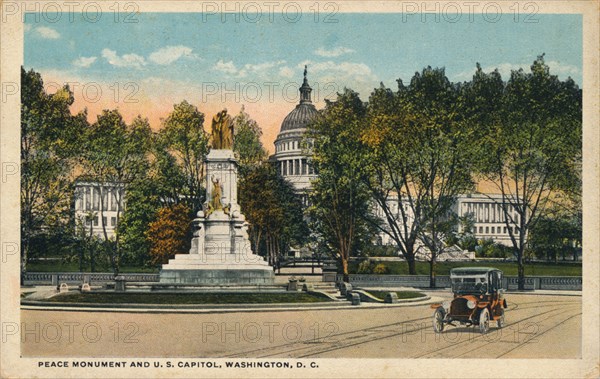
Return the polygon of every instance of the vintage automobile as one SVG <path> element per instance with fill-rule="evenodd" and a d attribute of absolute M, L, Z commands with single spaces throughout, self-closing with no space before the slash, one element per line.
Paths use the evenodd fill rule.
<path fill-rule="evenodd" d="M 434 304 L 430 307 L 435 309 L 433 317 L 433 328 L 436 333 L 441 333 L 446 325 L 458 326 L 456 324 L 479 327 L 479 331 L 483 334 L 488 333 L 490 320 L 495 321 L 498 328 L 502 328 L 505 318 L 504 314 L 507 304 L 502 287 L 502 271 L 494 268 L 476 267 L 467 267 L 465 268 L 455 268 L 451 270 L 450 275 L 452 290 L 454 296 L 451 301 L 446 301 L 441 304 Z"/>

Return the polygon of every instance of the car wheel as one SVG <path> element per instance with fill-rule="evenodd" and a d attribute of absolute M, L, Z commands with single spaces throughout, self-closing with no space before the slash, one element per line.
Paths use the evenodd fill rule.
<path fill-rule="evenodd" d="M 502 309 L 500 309 L 500 316 L 497 320 L 497 325 L 498 329 L 500 329 L 504 326 L 505 322 L 505 317 L 504 310 Z"/>
<path fill-rule="evenodd" d="M 438 307 L 435 311 L 433 317 L 433 328 L 435 333 L 440 333 L 443 331 L 444 327 L 444 323 L 443 321 L 445 317 L 445 313 L 443 308 L 442 307 Z"/>
<path fill-rule="evenodd" d="M 490 315 L 488 310 L 489 309 L 485 308 L 480 312 L 479 321 L 479 327 L 481 334 L 485 334 L 488 332 L 489 328 Z"/>

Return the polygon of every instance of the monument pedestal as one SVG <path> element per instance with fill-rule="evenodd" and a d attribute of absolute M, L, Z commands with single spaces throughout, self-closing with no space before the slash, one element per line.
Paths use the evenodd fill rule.
<path fill-rule="evenodd" d="M 212 199 L 205 204 L 204 211 L 199 211 L 194 222 L 194 231 L 190 254 L 178 254 L 161 268 L 160 282 L 167 284 L 190 284 L 211 286 L 270 285 L 274 283 L 273 268 L 261 257 L 252 252 L 247 230 L 248 225 L 237 202 L 237 163 L 231 150 L 213 150 L 208 154 L 206 163 L 207 183 L 207 199 Z M 221 195 L 220 201 L 214 201 L 214 196 Z"/>

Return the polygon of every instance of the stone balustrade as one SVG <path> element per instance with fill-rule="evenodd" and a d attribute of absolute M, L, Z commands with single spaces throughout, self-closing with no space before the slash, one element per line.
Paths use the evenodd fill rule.
<path fill-rule="evenodd" d="M 350 274 L 350 283 L 355 286 L 362 287 L 420 287 L 425 288 L 429 287 L 429 275 L 379 275 L 357 274 Z M 582 290 L 583 281 L 581 277 L 532 276 L 525 277 L 525 290 Z M 510 276 L 503 277 L 503 288 L 510 290 L 514 290 L 518 288 L 518 277 Z M 436 276 L 436 288 L 449 288 L 451 283 L 449 276 L 445 275 Z M 336 280 L 342 282 L 342 276 L 338 274 Z"/>
<path fill-rule="evenodd" d="M 58 283 L 79 283 L 86 282 L 91 283 L 114 282 L 116 276 L 112 273 L 56 272 L 43 273 L 39 272 L 27 272 L 24 277 L 24 285 L 55 285 Z M 150 273 L 122 273 L 118 274 L 127 282 L 159 282 L 159 275 Z"/>

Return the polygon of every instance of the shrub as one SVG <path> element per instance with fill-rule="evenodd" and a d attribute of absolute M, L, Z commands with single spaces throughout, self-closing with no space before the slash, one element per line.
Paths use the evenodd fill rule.
<path fill-rule="evenodd" d="M 368 274 L 372 273 L 373 269 L 371 264 L 369 260 L 363 260 L 359 265 L 357 271 L 358 274 Z"/>
<path fill-rule="evenodd" d="M 373 273 L 376 274 L 383 275 L 381 274 L 386 274 L 388 273 L 388 269 L 386 265 L 382 263 L 378 263 L 373 270 Z"/>
<path fill-rule="evenodd" d="M 189 208 L 183 205 L 179 204 L 171 207 L 167 207 L 161 208 L 158 212 L 156 220 L 149 224 L 149 228 L 146 235 L 150 243 L 150 253 L 153 264 L 164 264 L 176 254 L 182 254 L 189 253 L 191 238 L 191 230 L 190 226 L 191 220 L 191 212 Z"/>

